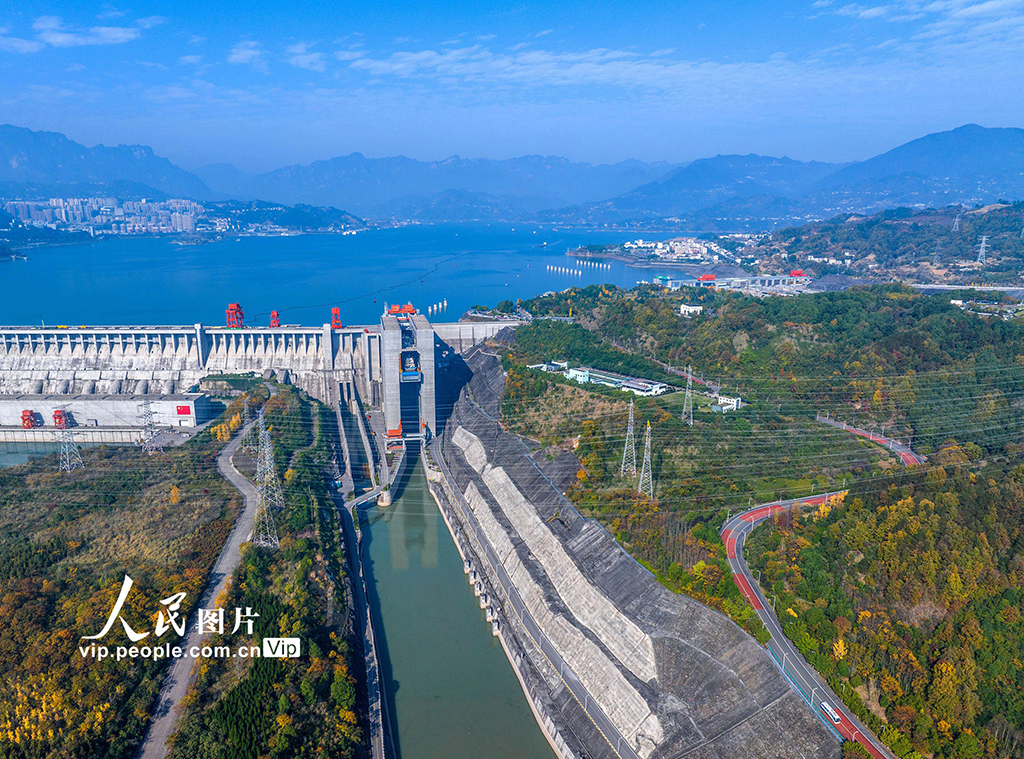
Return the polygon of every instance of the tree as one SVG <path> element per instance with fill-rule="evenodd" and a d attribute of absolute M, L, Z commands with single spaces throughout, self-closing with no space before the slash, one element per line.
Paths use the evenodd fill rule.
<path fill-rule="evenodd" d="M 928 707 L 935 719 L 953 725 L 960 725 L 960 716 L 959 712 L 960 700 L 959 694 L 960 684 L 955 667 L 951 662 L 943 660 L 936 664 L 931 685 L 928 691 Z"/>
<path fill-rule="evenodd" d="M 837 637 L 833 645 L 833 656 L 838 662 L 844 659 L 847 653 L 847 648 L 844 639 L 841 637 Z"/>
<path fill-rule="evenodd" d="M 177 485 L 173 485 L 170 490 L 169 496 L 169 500 L 171 504 L 176 505 L 181 502 L 181 491 Z"/>

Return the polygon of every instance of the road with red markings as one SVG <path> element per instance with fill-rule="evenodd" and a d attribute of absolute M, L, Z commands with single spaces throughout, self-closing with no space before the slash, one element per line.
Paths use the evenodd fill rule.
<path fill-rule="evenodd" d="M 908 466 L 924 463 L 925 458 L 907 446 L 894 439 L 838 421 L 825 417 L 818 416 L 816 420 L 858 436 L 863 437 L 890 450 L 898 455 L 903 465 Z"/>
<path fill-rule="evenodd" d="M 755 527 L 779 512 L 795 506 L 820 504 L 835 493 L 803 499 L 793 499 L 764 504 L 732 517 L 725 523 L 721 535 L 727 551 L 727 557 L 737 586 L 753 607 L 771 634 L 771 638 L 765 646 L 777 664 L 822 721 L 844 740 L 854 740 L 861 743 L 875 759 L 895 759 L 889 751 L 845 706 L 840 699 L 805 660 L 783 632 L 779 621 L 750 571 L 743 554 L 744 541 Z M 822 707 L 823 703 L 829 705 L 839 720 L 832 719 Z"/>
<path fill-rule="evenodd" d="M 858 741 L 875 759 L 895 759 L 891 751 L 856 718 L 807 662 L 783 632 L 776 614 L 767 601 L 746 562 L 743 550 L 745 540 L 755 527 L 779 512 L 799 505 L 818 506 L 836 493 L 828 493 L 807 498 L 778 501 L 758 506 L 731 517 L 723 526 L 721 536 L 726 548 L 727 558 L 737 586 L 753 607 L 772 636 L 765 647 L 781 669 L 823 722 L 845 740 Z M 881 435 L 819 416 L 818 420 L 870 440 L 896 453 L 905 467 L 923 463 L 925 458 L 899 442 Z M 821 705 L 826 703 L 836 715 L 834 720 Z"/>

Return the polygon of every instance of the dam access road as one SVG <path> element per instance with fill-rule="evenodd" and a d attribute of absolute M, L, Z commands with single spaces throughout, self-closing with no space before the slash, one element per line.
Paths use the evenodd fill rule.
<path fill-rule="evenodd" d="M 825 493 L 814 497 L 782 500 L 759 505 L 733 516 L 722 526 L 721 537 L 726 546 L 727 559 L 736 583 L 769 631 L 771 638 L 765 646 L 777 665 L 821 720 L 844 739 L 859 742 L 875 759 L 896 759 L 888 747 L 859 721 L 804 658 L 785 634 L 774 610 L 765 597 L 758 581 L 751 572 L 744 555 L 745 540 L 755 528 L 779 512 L 801 505 L 819 505 L 839 493 Z M 819 416 L 818 420 L 870 440 L 896 453 L 905 467 L 922 463 L 925 458 L 891 438 Z M 828 704 L 838 717 L 838 723 L 823 711 L 822 703 Z"/>

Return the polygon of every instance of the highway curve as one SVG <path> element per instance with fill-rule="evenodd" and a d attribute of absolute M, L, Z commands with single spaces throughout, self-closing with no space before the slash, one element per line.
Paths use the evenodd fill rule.
<path fill-rule="evenodd" d="M 844 739 L 858 741 L 875 759 L 895 759 L 891 751 L 852 714 L 785 635 L 774 611 L 764 596 L 745 559 L 743 547 L 746 539 L 753 529 L 776 513 L 796 505 L 818 505 L 837 493 L 828 493 L 812 497 L 775 501 L 760 505 L 731 517 L 723 526 L 721 534 L 734 580 L 743 594 L 751 604 L 772 636 L 765 647 L 781 669 L 823 722 Z M 907 447 L 887 437 L 820 416 L 818 420 L 875 442 L 898 454 L 904 467 L 923 463 L 924 458 Z M 826 703 L 839 715 L 840 721 L 837 725 L 821 708 L 822 701 Z"/>

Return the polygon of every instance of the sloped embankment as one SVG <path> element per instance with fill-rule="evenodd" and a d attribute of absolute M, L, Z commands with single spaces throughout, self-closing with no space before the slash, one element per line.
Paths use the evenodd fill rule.
<path fill-rule="evenodd" d="M 727 618 L 687 597 L 672 593 L 623 551 L 595 521 L 581 517 L 559 491 L 576 468 L 534 458 L 518 438 L 503 431 L 497 421 L 504 377 L 497 357 L 476 348 L 465 357 L 474 374 L 461 393 L 444 432 L 443 450 L 452 477 L 535 621 L 565 663 L 640 757 L 692 757 L 696 759 L 839 757 L 839 744 L 785 680 L 762 648 Z M 510 621 L 557 713 L 555 721 L 577 735 L 591 757 L 617 756 L 569 691 L 560 675 L 511 617 Z"/>

